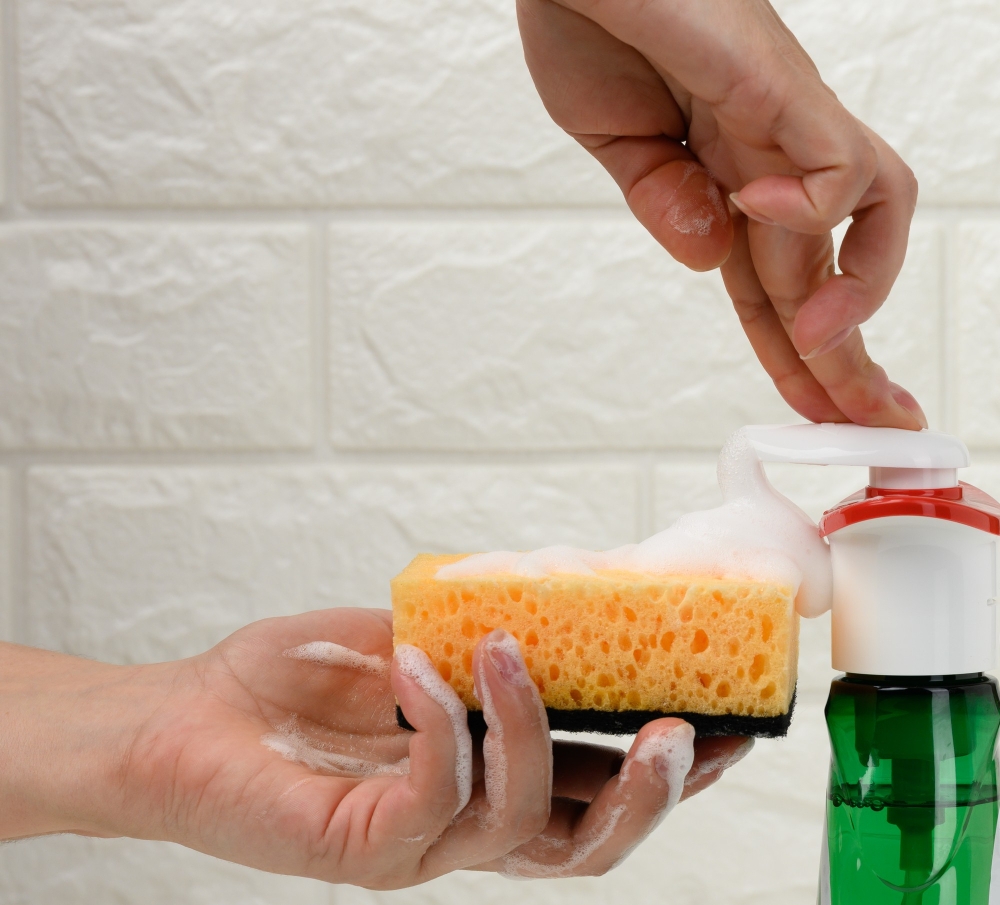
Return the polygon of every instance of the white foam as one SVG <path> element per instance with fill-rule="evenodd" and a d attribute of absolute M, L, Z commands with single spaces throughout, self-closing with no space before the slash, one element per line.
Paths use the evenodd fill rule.
<path fill-rule="evenodd" d="M 389 660 L 379 655 L 365 655 L 334 642 L 315 641 L 283 651 L 283 656 L 290 658 L 314 662 L 323 665 L 345 667 L 376 675 L 387 675 L 389 671 Z"/>
<path fill-rule="evenodd" d="M 716 757 L 702 759 L 688 774 L 685 780 L 685 784 L 691 784 L 707 775 L 720 770 L 725 770 L 733 766 L 744 758 L 754 746 L 754 738 L 748 738 L 729 754 L 721 754 Z"/>
<path fill-rule="evenodd" d="M 507 793 L 508 767 L 503 726 L 497 715 L 492 693 L 486 680 L 484 665 L 486 651 L 484 650 L 479 663 L 477 689 L 477 696 L 481 703 L 488 730 L 483 741 L 483 750 L 485 765 L 485 789 L 489 812 L 486 822 L 491 826 L 498 823 L 507 805 Z"/>
<path fill-rule="evenodd" d="M 455 776 L 459 799 L 455 814 L 463 810 L 470 800 L 472 785 L 472 743 L 467 721 L 467 709 L 451 686 L 446 683 L 425 653 L 414 646 L 402 644 L 395 647 L 395 661 L 401 674 L 413 679 L 426 694 L 446 711 L 453 728 L 456 744 Z"/>
<path fill-rule="evenodd" d="M 718 478 L 724 502 L 715 509 L 685 514 L 666 530 L 642 542 L 602 552 L 559 546 L 523 553 L 504 551 L 469 556 L 439 569 L 435 577 L 444 580 L 502 573 L 538 578 L 556 574 L 594 575 L 598 570 L 619 570 L 658 575 L 677 575 L 771 582 L 791 587 L 799 614 L 809 617 L 818 616 L 830 608 L 832 585 L 829 548 L 808 515 L 772 488 L 751 445 L 742 430 L 729 437 L 718 459 Z"/>
<path fill-rule="evenodd" d="M 516 851 L 509 853 L 502 858 L 502 875 L 512 878 L 553 878 L 573 876 L 577 868 L 583 865 L 591 855 L 608 842 L 621 818 L 628 808 L 623 804 L 611 808 L 602 822 L 587 836 L 574 844 L 565 859 L 554 864 L 547 864 L 536 861 Z"/>
<path fill-rule="evenodd" d="M 274 726 L 275 731 L 262 736 L 260 740 L 263 745 L 288 760 L 299 763 L 319 772 L 360 777 L 383 775 L 406 775 L 409 771 L 409 758 L 404 758 L 397 762 L 389 764 L 369 760 L 334 750 L 304 735 L 297 727 L 297 718 L 293 715 L 288 722 Z"/>

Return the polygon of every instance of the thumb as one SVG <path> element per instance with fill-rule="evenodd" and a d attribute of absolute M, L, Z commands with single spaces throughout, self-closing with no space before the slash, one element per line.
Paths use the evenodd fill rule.
<path fill-rule="evenodd" d="M 691 157 L 690 153 L 677 142 L 660 136 L 619 138 L 590 150 L 618 183 L 634 216 L 675 259 L 696 271 L 707 271 L 721 266 L 729 256 L 733 243 L 734 229 L 728 207 L 717 183 L 707 169 Z"/>

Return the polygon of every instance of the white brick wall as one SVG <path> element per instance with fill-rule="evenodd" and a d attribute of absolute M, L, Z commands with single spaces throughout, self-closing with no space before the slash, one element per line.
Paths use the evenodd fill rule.
<path fill-rule="evenodd" d="M 33 470 L 29 488 L 29 591 L 26 614 L 28 642 L 114 662 L 145 662 L 193 655 L 251 620 L 328 606 L 389 606 L 388 580 L 418 552 L 533 547 L 558 539 L 571 544 L 603 547 L 637 539 L 637 479 L 627 466 L 476 467 L 350 466 L 174 468 L 42 468 Z"/>
<path fill-rule="evenodd" d="M 547 120 L 522 62 L 511 0 L 51 0 L 0 0 L 0 286 L 0 636 L 122 662 L 188 655 L 257 616 L 322 606 L 387 604 L 387 580 L 415 552 L 570 542 L 600 547 L 640 538 L 692 508 L 715 503 L 714 450 L 741 423 L 790 417 L 746 347 L 716 274 L 693 275 L 676 266 L 630 219 L 611 180 Z M 1000 7 L 980 0 L 933 4 L 783 0 L 777 4 L 842 99 L 901 149 L 921 180 L 921 203 L 905 268 L 889 302 L 866 329 L 874 356 L 921 399 L 933 425 L 962 432 L 980 463 L 969 479 L 1000 495 L 1000 273 L 999 80 L 994 74 Z M 169 845 L 51 837 L 0 848 L 0 904 L 313 902 L 338 905 L 553 903 L 667 899 L 676 905 L 799 905 L 814 898 L 827 752 L 821 709 L 830 677 L 828 621 L 804 624 L 798 718 L 787 741 L 766 743 L 716 788 L 680 808 L 624 866 L 602 879 L 517 884 L 470 872 L 403 893 L 373 893 L 260 874 Z M 774 483 L 815 515 L 864 480 L 849 470 L 770 469 Z"/>
<path fill-rule="evenodd" d="M 957 253 L 956 344 L 958 409 L 956 418 L 958 428 L 969 442 L 994 447 L 1000 446 L 1000 362 L 995 345 L 984 345 L 983 336 L 996 337 L 1000 334 L 1000 259 L 996 251 L 1000 242 L 1000 224 L 978 220 L 963 223 L 956 230 Z"/>
<path fill-rule="evenodd" d="M 778 0 L 773 4 L 845 104 L 900 152 L 917 174 L 922 200 L 936 205 L 1000 203 L 1000 175 L 996 165 L 1000 150 L 1000 124 L 994 112 L 1000 99 L 1000 80 L 996 76 L 996 48 L 1000 39 L 1000 6 L 985 0 L 950 0 L 945 4 L 841 0 L 834 11 L 813 0 Z"/>
<path fill-rule="evenodd" d="M 4 276 L 4 307 L 0 333 L 0 446 L 57 448 L 172 447 L 302 447 L 311 441 L 309 230 L 300 226 L 129 225 L 72 227 L 50 224 L 0 226 L 0 271 Z"/>
<path fill-rule="evenodd" d="M 607 202 L 619 197 L 596 163 L 550 125 L 523 63 L 512 3 L 505 0 L 296 0 L 260 0 L 249 9 L 243 0 L 128 0 L 37 0 L 19 5 L 23 189 L 33 203 L 49 205 L 211 205 L 444 204 L 448 205 Z"/>
<path fill-rule="evenodd" d="M 11 584 L 12 574 L 10 554 L 13 536 L 12 515 L 10 501 L 9 476 L 6 470 L 0 468 L 0 640 L 11 640 L 13 636 L 13 616 L 11 602 Z"/>

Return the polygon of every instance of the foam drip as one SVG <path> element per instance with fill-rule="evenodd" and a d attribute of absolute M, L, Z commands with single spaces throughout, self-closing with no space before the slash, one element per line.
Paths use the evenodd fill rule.
<path fill-rule="evenodd" d="M 471 798 L 472 780 L 472 743 L 467 721 L 467 710 L 451 686 L 446 683 L 425 653 L 414 646 L 405 644 L 396 646 L 394 658 L 400 674 L 413 679 L 426 694 L 446 711 L 454 732 L 456 745 L 455 762 L 455 777 L 459 801 L 455 814 L 463 810 Z"/>
<path fill-rule="evenodd" d="M 791 586 L 798 611 L 802 616 L 816 617 L 830 608 L 832 588 L 829 548 L 810 517 L 772 487 L 743 429 L 730 437 L 720 454 L 717 471 L 724 502 L 718 508 L 683 515 L 672 526 L 641 543 L 598 552 L 557 545 L 526 553 L 505 551 L 472 555 L 438 569 L 438 579 L 456 579 L 501 573 L 537 578 L 558 574 L 593 576 L 599 571 L 616 570 L 657 575 L 674 575 L 735 580 L 760 581 Z"/>
<path fill-rule="evenodd" d="M 378 655 L 366 655 L 332 642 L 315 641 L 283 651 L 284 657 L 317 663 L 323 665 L 349 668 L 375 675 L 384 676 L 389 674 L 389 660 Z"/>
<path fill-rule="evenodd" d="M 406 775 L 409 771 L 409 758 L 390 764 L 372 761 L 337 752 L 307 737 L 297 728 L 297 718 L 293 715 L 289 721 L 274 727 L 275 731 L 262 736 L 260 740 L 263 745 L 288 760 L 299 763 L 319 772 L 356 777 L 367 777 L 383 775 Z"/>

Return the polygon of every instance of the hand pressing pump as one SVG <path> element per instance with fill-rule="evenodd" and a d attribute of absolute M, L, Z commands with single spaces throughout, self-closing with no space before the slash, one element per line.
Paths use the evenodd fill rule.
<path fill-rule="evenodd" d="M 958 481 L 957 470 L 970 464 L 967 448 L 956 438 L 929 430 L 918 432 L 844 424 L 746 427 L 746 433 L 761 460 L 821 465 L 864 465 L 869 467 L 869 486 L 824 513 L 819 532 L 829 541 L 832 567 L 832 664 L 845 673 L 833 682 L 826 710 L 832 753 L 827 808 L 827 844 L 822 854 L 819 905 L 998 905 L 1000 901 L 1000 852 L 996 852 L 997 800 L 996 745 L 1000 720 L 998 682 L 984 673 L 996 665 L 996 546 L 1000 528 L 1000 504 L 978 489 Z"/>

